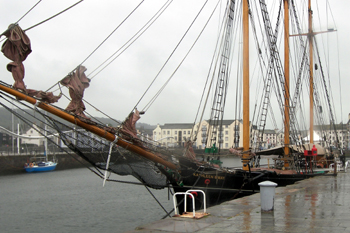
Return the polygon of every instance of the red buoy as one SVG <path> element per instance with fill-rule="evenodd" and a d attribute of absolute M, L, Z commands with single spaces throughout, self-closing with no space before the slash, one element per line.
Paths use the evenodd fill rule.
<path fill-rule="evenodd" d="M 198 193 L 193 191 L 191 193 L 195 198 L 198 197 Z M 193 198 L 191 197 L 193 196 L 189 195 L 190 198 Z"/>

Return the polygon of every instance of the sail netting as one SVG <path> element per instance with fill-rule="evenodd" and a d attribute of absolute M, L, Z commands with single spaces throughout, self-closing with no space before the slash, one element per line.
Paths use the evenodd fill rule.
<path fill-rule="evenodd" d="M 145 158 L 134 152 L 130 151 L 107 140 L 73 124 L 61 119 L 23 101 L 16 99 L 4 92 L 0 92 L 1 101 L 0 105 L 12 113 L 24 124 L 29 128 L 36 124 L 39 133 L 45 137 L 50 145 L 54 145 L 65 152 L 78 155 L 86 161 L 88 166 L 96 171 L 100 177 L 105 178 L 105 170 L 122 176 L 127 175 L 131 175 L 138 179 L 142 184 L 152 188 L 159 189 L 170 186 L 168 183 L 181 182 L 180 176 L 176 171 L 158 163 Z M 87 123 L 102 129 L 109 133 L 113 133 L 118 138 L 149 152 L 165 161 L 171 162 L 172 164 L 179 165 L 179 160 L 181 160 L 181 167 L 187 166 L 187 169 L 196 169 L 193 165 L 197 162 L 181 150 L 177 151 L 170 151 L 157 146 L 155 142 L 147 138 L 143 138 L 137 134 L 133 135 L 124 125 L 127 120 L 116 127 L 111 127 L 99 122 L 86 119 L 82 119 Z M 108 175 L 107 180 L 113 181 Z M 65 111 L 57 107 L 60 111 Z"/>

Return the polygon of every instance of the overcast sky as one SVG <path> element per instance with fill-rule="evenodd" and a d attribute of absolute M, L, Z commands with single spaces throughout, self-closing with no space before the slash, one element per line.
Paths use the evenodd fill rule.
<path fill-rule="evenodd" d="M 126 1 L 107 0 L 101 1 L 85 0 L 75 7 L 59 16 L 26 32 L 32 43 L 32 52 L 24 63 L 26 73 L 24 81 L 29 89 L 46 90 L 63 78 L 85 59 L 126 17 L 141 1 L 130 0 Z M 93 78 L 84 96 L 87 101 L 103 112 L 118 120 L 123 120 L 133 108 L 156 75 L 204 3 L 204 0 L 175 0 L 159 19 L 134 43 L 109 66 Z M 219 14 L 217 13 L 198 43 L 163 92 L 140 121 L 148 124 L 181 123 L 190 123 L 194 121 L 202 90 L 213 53 L 218 27 Z M 335 67 L 330 68 L 337 77 L 332 81 L 333 97 L 336 104 L 337 121 L 347 121 L 350 105 L 349 78 L 350 68 L 349 56 L 350 50 L 349 43 L 350 29 L 348 25 L 349 17 L 350 1 L 330 1 L 335 22 L 335 26 L 329 12 L 328 27 L 336 27 L 337 31 L 333 37 L 331 60 Z M 87 75 L 116 51 L 150 19 L 164 4 L 164 0 L 146 0 L 135 12 L 110 38 L 104 45 L 83 64 L 87 69 Z M 164 70 L 159 74 L 159 79 L 139 104 L 138 109 L 141 110 L 170 76 L 190 47 L 213 9 L 217 1 L 210 0 L 198 21 Z M 22 29 L 26 29 L 48 18 L 78 1 L 58 0 L 43 0 L 18 23 Z M 9 24 L 17 22 L 38 0 L 1 0 L 0 15 L 0 31 L 5 31 Z M 12 75 L 5 69 L 9 60 L 2 55 L 0 59 L 0 70 L 1 80 L 9 84 L 13 83 Z M 339 74 L 341 79 L 342 101 L 343 116 L 340 115 Z M 86 104 L 87 110 L 92 115 L 101 116 L 101 114 Z M 58 105 L 63 108 L 69 103 L 63 98 Z M 227 115 L 226 119 L 231 118 L 235 115 Z M 322 21 L 327 18 L 323 12 Z M 267 4 L 276 2 L 267 0 Z M 326 30 L 327 25 L 319 29 Z M 313 15 L 319 20 L 319 16 Z"/>

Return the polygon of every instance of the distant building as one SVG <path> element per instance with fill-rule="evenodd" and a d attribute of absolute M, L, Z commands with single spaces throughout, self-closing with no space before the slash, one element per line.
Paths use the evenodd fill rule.
<path fill-rule="evenodd" d="M 242 129 L 243 129 L 242 120 L 222 120 L 222 126 L 215 129 L 208 123 L 210 122 L 205 120 L 201 122 L 194 125 L 190 123 L 183 123 L 158 125 L 153 131 L 153 140 L 162 146 L 167 147 L 183 147 L 185 142 L 191 139 L 195 148 L 202 149 L 206 148 L 211 147 L 214 143 L 224 149 L 228 149 L 232 147 L 242 147 L 243 145 L 242 138 L 243 134 Z M 257 135 L 257 131 L 255 125 L 252 130 L 252 136 Z M 209 138 L 208 135 L 211 134 L 216 136 Z"/>
<path fill-rule="evenodd" d="M 158 124 L 156 128 L 153 131 L 153 139 L 158 145 L 166 147 L 183 147 L 184 143 L 188 140 L 191 135 L 192 130 L 193 128 L 193 124 L 190 124 L 182 123 L 180 124 L 165 124 L 162 126 Z M 191 139 L 195 138 L 193 137 L 193 135 Z"/>
<path fill-rule="evenodd" d="M 193 146 L 196 148 L 201 149 L 211 147 L 213 143 L 223 149 L 228 149 L 232 147 L 243 147 L 243 125 L 242 120 L 222 120 L 222 126 L 214 130 L 207 120 L 201 122 L 194 125 L 189 123 L 183 123 L 158 125 L 153 131 L 153 140 L 158 143 L 158 145 L 166 147 L 183 147 L 185 142 L 190 139 L 194 142 Z M 336 132 L 329 125 L 322 126 L 315 125 L 314 128 L 315 133 L 321 137 L 316 142 L 325 147 L 333 146 L 335 147 L 350 148 L 349 140 L 350 124 L 350 113 L 349 115 L 349 120 L 346 125 L 342 124 L 335 125 Z M 250 147 L 265 149 L 284 145 L 284 131 L 265 129 L 262 136 L 258 131 L 256 126 L 250 127 Z M 304 143 L 308 143 L 307 138 L 308 132 L 304 130 L 299 133 L 297 140 L 301 142 L 302 138 Z M 215 130 L 214 136 L 214 140 L 210 140 L 207 133 Z M 336 134 L 338 136 L 339 144 L 338 146 L 337 143 Z"/>
<path fill-rule="evenodd" d="M 262 136 L 261 149 L 266 149 L 274 147 L 283 145 L 284 143 L 284 133 L 277 130 L 272 130 L 266 129 L 263 134 Z"/>
<path fill-rule="evenodd" d="M 36 137 L 41 136 L 43 135 L 39 133 L 41 130 L 37 125 L 33 124 L 31 128 L 26 131 L 22 136 L 31 137 Z M 33 145 L 39 146 L 44 145 L 44 139 L 38 139 L 32 138 L 34 139 L 28 138 L 22 138 L 22 144 Z"/>
<path fill-rule="evenodd" d="M 347 124 L 323 125 L 323 126 L 316 125 L 314 126 L 314 130 L 321 138 L 321 145 L 325 147 L 329 147 L 330 146 L 340 148 L 349 148 L 349 120 Z M 339 140 L 339 145 L 338 143 Z"/>

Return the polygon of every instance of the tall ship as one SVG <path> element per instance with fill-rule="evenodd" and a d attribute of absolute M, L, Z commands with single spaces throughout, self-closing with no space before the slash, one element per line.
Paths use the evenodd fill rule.
<path fill-rule="evenodd" d="M 105 92 L 106 96 L 98 96 L 88 92 L 91 80 L 108 66 L 115 65 L 113 62 L 135 43 L 172 9 L 173 1 L 165 1 L 132 37 L 105 61 L 94 70 L 95 74 L 86 75 L 85 62 L 130 18 L 143 8 L 144 0 L 131 11 L 102 43 L 97 46 L 86 59 L 57 81 L 46 91 L 29 89 L 24 82 L 24 61 L 30 59 L 31 49 L 30 28 L 23 30 L 18 22 L 10 24 L 1 35 L 1 39 L 6 38 L 2 46 L 2 53 L 11 60 L 6 69 L 13 74 L 14 85 L 1 81 L 1 105 L 15 114 L 28 124 L 39 121 L 51 130 L 58 132 L 57 139 L 48 136 L 47 140 L 84 159 L 91 170 L 105 182 L 124 182 L 113 178 L 112 174 L 134 176 L 139 182 L 134 184 L 156 189 L 169 188 L 173 193 L 191 190 L 201 190 L 205 192 L 207 205 L 214 205 L 235 198 L 240 195 L 259 191 L 258 183 L 268 180 L 283 186 L 308 178 L 327 174 L 329 163 L 334 160 L 335 153 L 313 142 L 315 115 L 319 125 L 330 122 L 333 127 L 335 123 L 334 108 L 331 103 L 329 91 L 330 85 L 323 69 L 321 55 L 316 42 L 317 32 L 313 31 L 311 0 L 300 16 L 296 0 L 283 0 L 273 7 L 268 5 L 265 0 L 253 1 L 230 1 L 204 2 L 192 10 L 195 14 L 171 52 L 148 85 L 144 86 L 145 92 L 141 93 L 132 86 L 121 87 L 123 82 L 119 81 L 112 93 Z M 180 89 L 175 91 L 180 96 L 183 92 L 203 89 L 199 103 L 194 103 L 190 99 L 174 98 L 185 101 L 177 106 L 194 105 L 193 109 L 198 109 L 194 117 L 193 129 L 188 137 L 180 137 L 186 142 L 181 150 L 175 151 L 160 147 L 154 138 L 147 138 L 137 132 L 136 125 L 141 116 L 150 112 L 155 103 L 168 93 L 173 94 L 175 89 L 168 90 L 173 83 Z M 118 104 L 124 106 L 128 99 L 113 99 L 114 92 L 122 92 L 126 90 L 140 96 L 140 100 L 130 104 L 130 112 L 121 123 L 107 115 L 116 125 L 106 125 L 86 111 L 86 105 L 101 112 L 99 108 L 84 99 L 91 94 L 93 99 L 102 98 L 112 108 L 119 108 Z M 224 112 L 229 112 L 242 121 L 242 134 L 235 134 L 230 153 L 241 158 L 242 165 L 239 169 L 216 165 L 202 156 L 221 157 L 224 138 Z M 191 57 L 191 52 L 199 45 L 204 47 L 200 49 L 213 51 L 211 62 L 200 67 L 208 73 L 202 79 L 203 86 L 191 86 L 191 76 L 186 77 L 188 83 L 176 84 L 177 73 Z M 269 118 L 276 119 L 278 114 L 283 123 L 280 131 L 284 134 L 282 146 L 268 149 L 262 148 L 264 131 Z M 191 44 L 166 80 L 162 85 L 155 85 L 174 57 L 188 37 L 192 39 Z M 207 34 L 217 34 L 213 48 L 199 40 Z M 175 107 L 166 106 L 153 110 L 179 115 Z M 309 141 L 305 143 L 303 126 L 309 115 Z M 216 32 L 206 33 L 207 28 L 218 15 L 222 16 L 216 23 Z M 308 18 L 308 31 L 304 32 L 299 19 L 306 14 Z M 267 166 L 261 164 L 261 157 L 269 157 L 275 162 Z M 200 144 L 204 146 L 203 154 L 196 155 L 193 149 Z M 146 97 L 154 86 L 159 89 L 144 104 Z M 64 100 L 69 102 L 67 107 L 60 107 L 58 103 Z M 209 122 L 207 128 L 200 125 L 204 118 Z M 65 11 L 57 13 L 54 17 L 64 17 Z M 200 142 L 196 141 L 199 134 L 205 135 Z M 305 115 L 305 101 L 310 112 Z M 196 206 L 201 207 L 202 203 L 198 198 Z M 26 117 L 20 116 L 19 111 L 24 112 Z M 141 76 L 132 82 L 139 83 Z M 110 89 L 111 83 L 107 83 L 106 90 Z M 145 57 L 142 62 L 151 62 Z M 173 24 L 179 24 L 174 17 Z M 317 63 L 317 73 L 313 71 Z M 316 164 L 322 164 L 322 170 Z M 66 9 L 75 8 L 76 4 Z"/>

